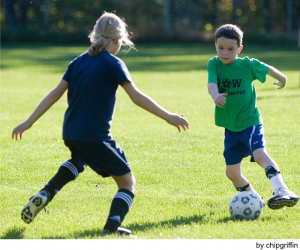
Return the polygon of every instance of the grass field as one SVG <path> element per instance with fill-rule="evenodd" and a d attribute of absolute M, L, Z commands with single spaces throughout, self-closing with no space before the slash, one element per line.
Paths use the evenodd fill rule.
<path fill-rule="evenodd" d="M 230 200 L 236 192 L 231 183 L 225 176 L 225 163 L 222 155 L 223 147 L 223 129 L 214 126 L 214 105 L 207 91 L 206 63 L 215 53 L 214 47 L 206 45 L 137 45 L 138 52 L 133 50 L 127 54 L 119 52 L 119 56 L 125 61 L 137 86 L 144 92 L 170 111 L 184 114 L 190 122 L 190 131 L 180 134 L 175 127 L 135 106 L 121 87 L 119 90 L 112 131 L 114 137 L 124 150 L 137 180 L 136 195 L 131 209 L 122 225 L 132 230 L 139 239 L 300 239 L 300 205 L 275 211 L 266 208 L 258 221 L 235 221 L 230 218 L 228 207 Z M 70 155 L 61 138 L 63 117 L 67 104 L 65 95 L 28 131 L 23 136 L 23 141 L 11 141 L 11 133 L 14 127 L 26 119 L 45 95 L 58 84 L 69 62 L 78 55 L 85 51 L 87 47 L 77 46 L 68 47 L 25 45 L 20 47 L 2 46 L 1 55 L 1 118 L 0 233 L 0 239 L 101 239 L 102 229 L 106 220 L 112 198 L 118 189 L 111 178 L 101 178 L 88 168 L 73 182 L 67 185 L 48 206 L 50 213 L 41 212 L 31 225 L 24 224 L 20 217 L 20 211 L 27 202 L 29 197 L 39 191 L 56 172 L 61 163 L 68 159 Z M 280 166 L 284 180 L 291 190 L 300 195 L 300 131 L 300 99 L 299 76 L 300 62 L 298 49 L 270 46 L 245 46 L 240 56 L 254 57 L 274 66 L 286 74 L 289 80 L 286 88 L 279 91 L 272 85 L 273 81 L 269 76 L 264 84 L 256 83 L 258 106 L 264 119 L 268 152 Z M 243 162 L 243 173 L 266 201 L 272 196 L 271 186 L 262 169 L 245 158 Z M 116 239 L 114 235 L 108 239 Z"/>

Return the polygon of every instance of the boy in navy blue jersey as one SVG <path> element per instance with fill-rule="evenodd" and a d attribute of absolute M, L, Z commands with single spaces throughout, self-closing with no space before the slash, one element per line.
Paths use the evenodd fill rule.
<path fill-rule="evenodd" d="M 118 191 L 113 200 L 108 218 L 103 231 L 103 235 L 114 233 L 121 235 L 129 235 L 132 231 L 120 227 L 133 201 L 135 188 L 135 179 L 124 153 L 109 133 L 115 105 L 117 88 L 120 84 L 134 103 L 139 106 L 177 127 L 179 131 L 188 129 L 189 125 L 188 121 L 181 115 L 171 113 L 160 106 L 149 97 L 139 91 L 132 81 L 129 71 L 123 61 L 115 56 L 123 44 L 130 47 L 134 46 L 130 39 L 124 22 L 113 13 L 104 13 L 97 21 L 92 32 L 89 36 L 92 44 L 88 51 L 78 57 L 70 63 L 59 85 L 46 96 L 28 119 L 13 130 L 12 139 L 22 139 L 22 133 L 29 128 L 68 90 L 68 108 L 65 114 L 63 126 L 63 137 L 65 144 L 71 151 L 71 159 L 63 163 L 56 174 L 39 193 L 30 198 L 29 202 L 22 210 L 21 217 L 25 223 L 31 223 L 35 217 L 54 197 L 59 190 L 69 182 L 77 178 L 87 165 L 100 175 L 104 177 L 112 176 L 118 187 Z"/>

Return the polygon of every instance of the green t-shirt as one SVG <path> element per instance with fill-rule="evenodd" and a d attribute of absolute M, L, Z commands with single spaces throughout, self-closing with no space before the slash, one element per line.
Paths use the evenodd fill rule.
<path fill-rule="evenodd" d="M 240 58 L 238 57 L 234 63 L 230 65 L 226 65 L 216 56 L 208 61 L 207 67 L 208 73 L 208 83 L 213 82 L 217 84 L 218 86 L 219 93 L 228 93 L 225 104 L 222 109 L 216 106 L 215 113 L 215 124 L 218 126 L 227 128 L 229 130 L 236 132 L 242 131 L 248 127 L 255 125 L 259 125 L 263 123 L 261 115 L 256 105 L 256 92 L 253 80 L 258 79 L 261 83 L 265 82 L 269 67 L 269 66 L 253 58 L 249 59 L 248 57 Z"/>

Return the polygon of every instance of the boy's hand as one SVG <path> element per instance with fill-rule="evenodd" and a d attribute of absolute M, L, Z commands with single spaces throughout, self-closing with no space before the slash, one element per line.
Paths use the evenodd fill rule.
<path fill-rule="evenodd" d="M 189 122 L 182 116 L 184 115 L 172 114 L 172 112 L 166 120 L 168 123 L 178 128 L 178 130 L 180 133 L 182 128 L 185 132 L 188 128 L 189 130 Z"/>
<path fill-rule="evenodd" d="M 222 94 L 218 94 L 215 96 L 213 98 L 215 105 L 219 107 L 219 108 L 223 108 L 223 107 L 226 103 L 226 95 L 227 97 L 228 93 L 220 93 Z"/>
<path fill-rule="evenodd" d="M 22 139 L 22 134 L 25 130 L 29 129 L 32 125 L 27 122 L 23 122 L 25 123 L 22 123 L 15 128 L 14 129 L 12 134 L 12 138 L 13 140 L 15 138 L 17 141 L 19 136 L 20 140 Z"/>
<path fill-rule="evenodd" d="M 276 89 L 280 89 L 284 88 L 286 84 L 281 82 L 276 82 L 272 84 L 275 85 L 280 86 Z"/>

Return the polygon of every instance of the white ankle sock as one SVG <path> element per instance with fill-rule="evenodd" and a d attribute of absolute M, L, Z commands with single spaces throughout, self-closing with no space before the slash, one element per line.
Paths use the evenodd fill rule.
<path fill-rule="evenodd" d="M 277 174 L 279 175 L 273 176 L 270 180 L 270 182 L 272 186 L 273 191 L 275 192 L 275 190 L 277 190 L 279 188 L 288 189 L 288 188 L 284 182 L 281 174 Z"/>

